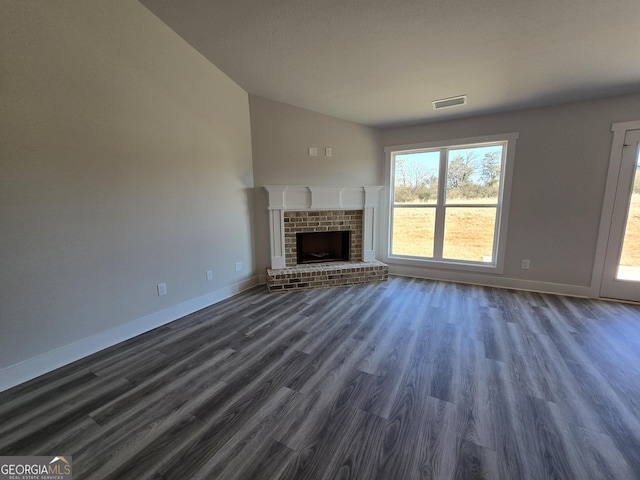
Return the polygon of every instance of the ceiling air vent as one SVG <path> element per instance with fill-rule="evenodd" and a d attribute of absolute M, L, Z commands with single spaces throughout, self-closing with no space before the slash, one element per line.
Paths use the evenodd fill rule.
<path fill-rule="evenodd" d="M 467 103 L 467 94 L 453 97 L 443 99 L 435 100 L 431 103 L 433 103 L 434 110 L 452 107 L 460 105 L 463 105 Z"/>

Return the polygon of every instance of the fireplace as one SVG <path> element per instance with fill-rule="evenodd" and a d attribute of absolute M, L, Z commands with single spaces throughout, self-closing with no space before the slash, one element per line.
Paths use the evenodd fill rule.
<path fill-rule="evenodd" d="M 378 186 L 349 187 L 287 186 L 264 186 L 268 193 L 271 269 L 279 269 L 297 266 L 295 233 L 300 232 L 321 231 L 352 230 L 351 241 L 350 262 L 370 262 L 375 261 L 378 195 L 382 187 Z"/>
<path fill-rule="evenodd" d="M 296 233 L 296 244 L 297 264 L 306 264 L 337 261 L 349 261 L 349 257 L 351 237 L 351 230 L 345 231 L 307 232 L 300 232 Z"/>
<path fill-rule="evenodd" d="M 276 292 L 343 285 L 352 285 L 387 280 L 389 266 L 375 259 L 376 242 L 378 194 L 383 187 L 264 186 L 269 196 L 269 216 L 271 268 L 267 269 L 267 284 L 270 292 Z"/>
<path fill-rule="evenodd" d="M 342 260 L 352 261 L 362 261 L 362 242 L 363 224 L 362 211 L 356 210 L 338 210 L 324 211 L 285 211 L 283 221 L 284 227 L 285 267 L 294 267 L 301 264 L 301 259 L 306 255 L 308 261 L 302 264 Z M 329 242 L 333 245 L 318 246 L 310 245 L 317 250 L 313 252 L 316 259 L 310 258 L 309 252 L 303 253 L 303 257 L 300 257 L 298 251 L 300 234 L 313 234 L 317 233 L 330 234 L 309 237 L 311 242 L 316 243 L 323 241 Z M 343 247 L 343 239 L 336 236 L 347 235 L 347 245 Z M 339 248 L 343 252 L 338 252 Z"/>

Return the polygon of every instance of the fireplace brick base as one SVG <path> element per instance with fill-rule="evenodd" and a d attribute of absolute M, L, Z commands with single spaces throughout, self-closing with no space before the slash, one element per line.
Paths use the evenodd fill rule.
<path fill-rule="evenodd" d="M 278 292 L 309 289 L 345 285 L 363 284 L 388 280 L 388 265 L 377 260 L 370 262 L 338 262 L 322 263 L 277 269 L 267 269 L 267 285 L 270 292 Z"/>

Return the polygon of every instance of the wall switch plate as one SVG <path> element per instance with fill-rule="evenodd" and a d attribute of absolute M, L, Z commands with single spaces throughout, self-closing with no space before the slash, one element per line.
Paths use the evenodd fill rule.
<path fill-rule="evenodd" d="M 210 270 L 206 272 L 206 277 L 208 281 L 211 281 L 213 278 L 213 272 Z"/>
<path fill-rule="evenodd" d="M 325 156 L 327 157 L 331 157 L 332 155 L 332 148 L 330 147 L 326 147 L 325 150 Z"/>
<path fill-rule="evenodd" d="M 157 285 L 157 288 L 158 296 L 162 296 L 167 294 L 167 287 L 166 283 L 161 283 Z"/>
<path fill-rule="evenodd" d="M 317 152 L 317 147 L 309 147 L 308 153 L 309 151 L 309 156 L 317 156 L 318 150 Z"/>
<path fill-rule="evenodd" d="M 236 262 L 235 265 L 235 270 L 236 272 L 240 272 L 242 270 L 243 266 L 242 262 Z"/>
<path fill-rule="evenodd" d="M 528 259 L 522 259 L 521 264 L 521 269 L 528 270 L 530 267 L 530 260 Z"/>

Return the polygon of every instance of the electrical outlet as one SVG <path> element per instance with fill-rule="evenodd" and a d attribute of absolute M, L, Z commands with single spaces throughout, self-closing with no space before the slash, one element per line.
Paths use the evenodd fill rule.
<path fill-rule="evenodd" d="M 326 147 L 325 150 L 325 156 L 327 157 L 331 157 L 332 155 L 332 148 L 330 147 Z"/>
<path fill-rule="evenodd" d="M 530 260 L 528 259 L 522 259 L 521 264 L 521 269 L 528 270 L 530 267 Z"/>
<path fill-rule="evenodd" d="M 167 294 L 167 287 L 166 283 L 161 283 L 157 285 L 157 288 L 158 296 L 162 296 Z"/>
<path fill-rule="evenodd" d="M 207 281 L 211 281 L 213 278 L 213 272 L 210 270 L 209 269 L 206 273 L 206 275 Z"/>
<path fill-rule="evenodd" d="M 235 265 L 235 270 L 236 272 L 240 272 L 241 271 L 243 267 L 243 263 L 241 262 L 236 262 Z"/>
<path fill-rule="evenodd" d="M 309 156 L 317 156 L 318 152 L 318 151 L 317 147 L 309 147 L 308 152 Z"/>

